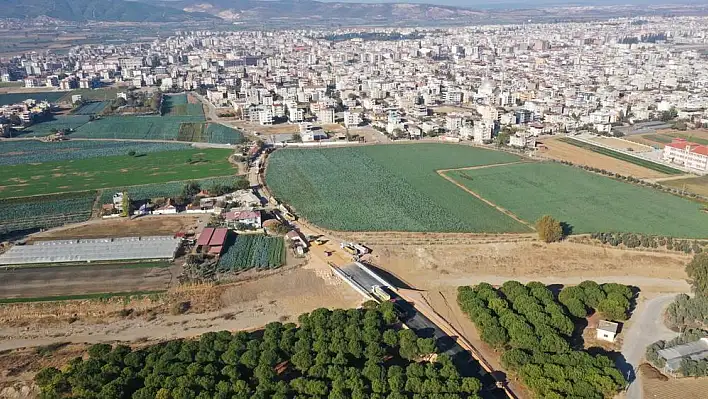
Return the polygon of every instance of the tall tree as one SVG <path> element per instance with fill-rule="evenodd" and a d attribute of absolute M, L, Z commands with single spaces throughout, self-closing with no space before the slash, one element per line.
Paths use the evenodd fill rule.
<path fill-rule="evenodd" d="M 689 278 L 694 292 L 697 296 L 708 297 L 708 253 L 701 253 L 695 255 L 691 262 L 688 263 L 685 270 Z"/>
<path fill-rule="evenodd" d="M 559 241 L 563 235 L 563 229 L 560 222 L 549 215 L 545 215 L 536 222 L 536 228 L 540 239 L 547 243 Z"/>

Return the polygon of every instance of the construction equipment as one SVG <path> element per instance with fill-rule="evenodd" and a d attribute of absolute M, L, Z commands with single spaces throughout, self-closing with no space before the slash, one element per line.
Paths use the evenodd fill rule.
<path fill-rule="evenodd" d="M 378 285 L 374 285 L 372 288 L 373 294 L 378 298 L 383 301 L 387 301 L 391 300 L 391 295 L 387 292 L 384 289 L 384 288 Z"/>

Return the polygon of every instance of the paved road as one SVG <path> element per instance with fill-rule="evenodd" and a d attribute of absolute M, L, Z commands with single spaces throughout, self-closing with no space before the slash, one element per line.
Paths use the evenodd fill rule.
<path fill-rule="evenodd" d="M 627 391 L 627 399 L 641 399 L 643 395 L 641 387 L 640 376 L 634 373 L 642 360 L 647 346 L 658 340 L 667 340 L 676 337 L 678 334 L 672 331 L 665 326 L 663 320 L 663 312 L 668 305 L 674 300 L 677 294 L 666 294 L 641 303 L 634 312 L 633 321 L 629 328 L 624 334 L 623 347 L 622 345 L 621 352 L 624 357 L 627 364 L 620 367 L 625 374 L 630 380 L 634 378 Z"/>

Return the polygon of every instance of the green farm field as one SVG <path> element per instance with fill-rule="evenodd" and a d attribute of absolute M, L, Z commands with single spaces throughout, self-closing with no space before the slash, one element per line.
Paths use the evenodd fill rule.
<path fill-rule="evenodd" d="M 663 185 L 672 187 L 708 197 L 708 175 L 697 177 L 691 177 L 683 179 L 679 179 L 662 181 L 661 184 Z"/>
<path fill-rule="evenodd" d="M 132 156 L 124 155 L 20 165 L 5 166 L 0 181 L 0 198 L 20 197 L 65 192 L 83 191 L 96 189 L 198 179 L 219 176 L 233 175 L 235 170 L 228 160 L 233 151 L 226 149 L 188 149 L 190 150 L 156 152 Z"/>
<path fill-rule="evenodd" d="M 438 175 L 436 170 L 515 162 L 521 159 L 510 154 L 465 146 L 445 144 L 405 144 L 395 145 L 318 149 L 285 149 L 274 152 L 269 159 L 266 181 L 276 198 L 291 205 L 299 215 L 314 223 L 327 228 L 345 231 L 477 232 L 512 233 L 530 232 L 529 228 L 478 199 Z"/>
<path fill-rule="evenodd" d="M 701 204 L 649 188 L 636 186 L 587 172 L 570 166 L 548 163 L 525 163 L 527 164 L 504 165 L 481 169 L 446 172 L 446 175 L 482 197 L 511 212 L 526 221 L 533 222 L 545 214 L 549 214 L 571 226 L 573 234 L 611 231 L 640 233 L 666 236 L 700 238 L 708 238 L 708 214 L 701 212 Z"/>

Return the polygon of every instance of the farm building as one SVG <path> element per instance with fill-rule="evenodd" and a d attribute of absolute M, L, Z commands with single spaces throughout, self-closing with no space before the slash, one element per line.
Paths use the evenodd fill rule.
<path fill-rule="evenodd" d="M 234 229 L 238 230 L 245 225 L 257 229 L 262 227 L 262 220 L 261 213 L 258 209 L 253 211 L 234 211 L 226 213 L 223 216 L 226 222 L 228 227 Z"/>
<path fill-rule="evenodd" d="M 35 264 L 92 262 L 130 260 L 162 260 L 166 259 L 173 260 L 182 242 L 180 238 L 169 236 L 148 236 L 146 237 L 135 237 L 44 241 L 29 245 L 15 246 L 0 256 L 0 265 L 22 265 Z"/>
<path fill-rule="evenodd" d="M 664 359 L 665 361 L 664 371 L 671 374 L 678 372 L 683 359 L 688 359 L 696 361 L 708 358 L 708 338 L 701 338 L 699 340 L 681 345 L 675 346 L 670 348 L 662 349 L 657 352 L 660 358 Z"/>
<path fill-rule="evenodd" d="M 220 255 L 226 240 L 228 231 L 226 228 L 214 228 L 208 227 L 203 230 L 196 243 L 196 248 L 198 252 L 216 255 Z"/>
<path fill-rule="evenodd" d="M 602 340 L 610 342 L 614 342 L 619 330 L 619 324 L 617 323 L 604 320 L 600 320 L 598 326 L 596 330 L 596 338 Z"/>

